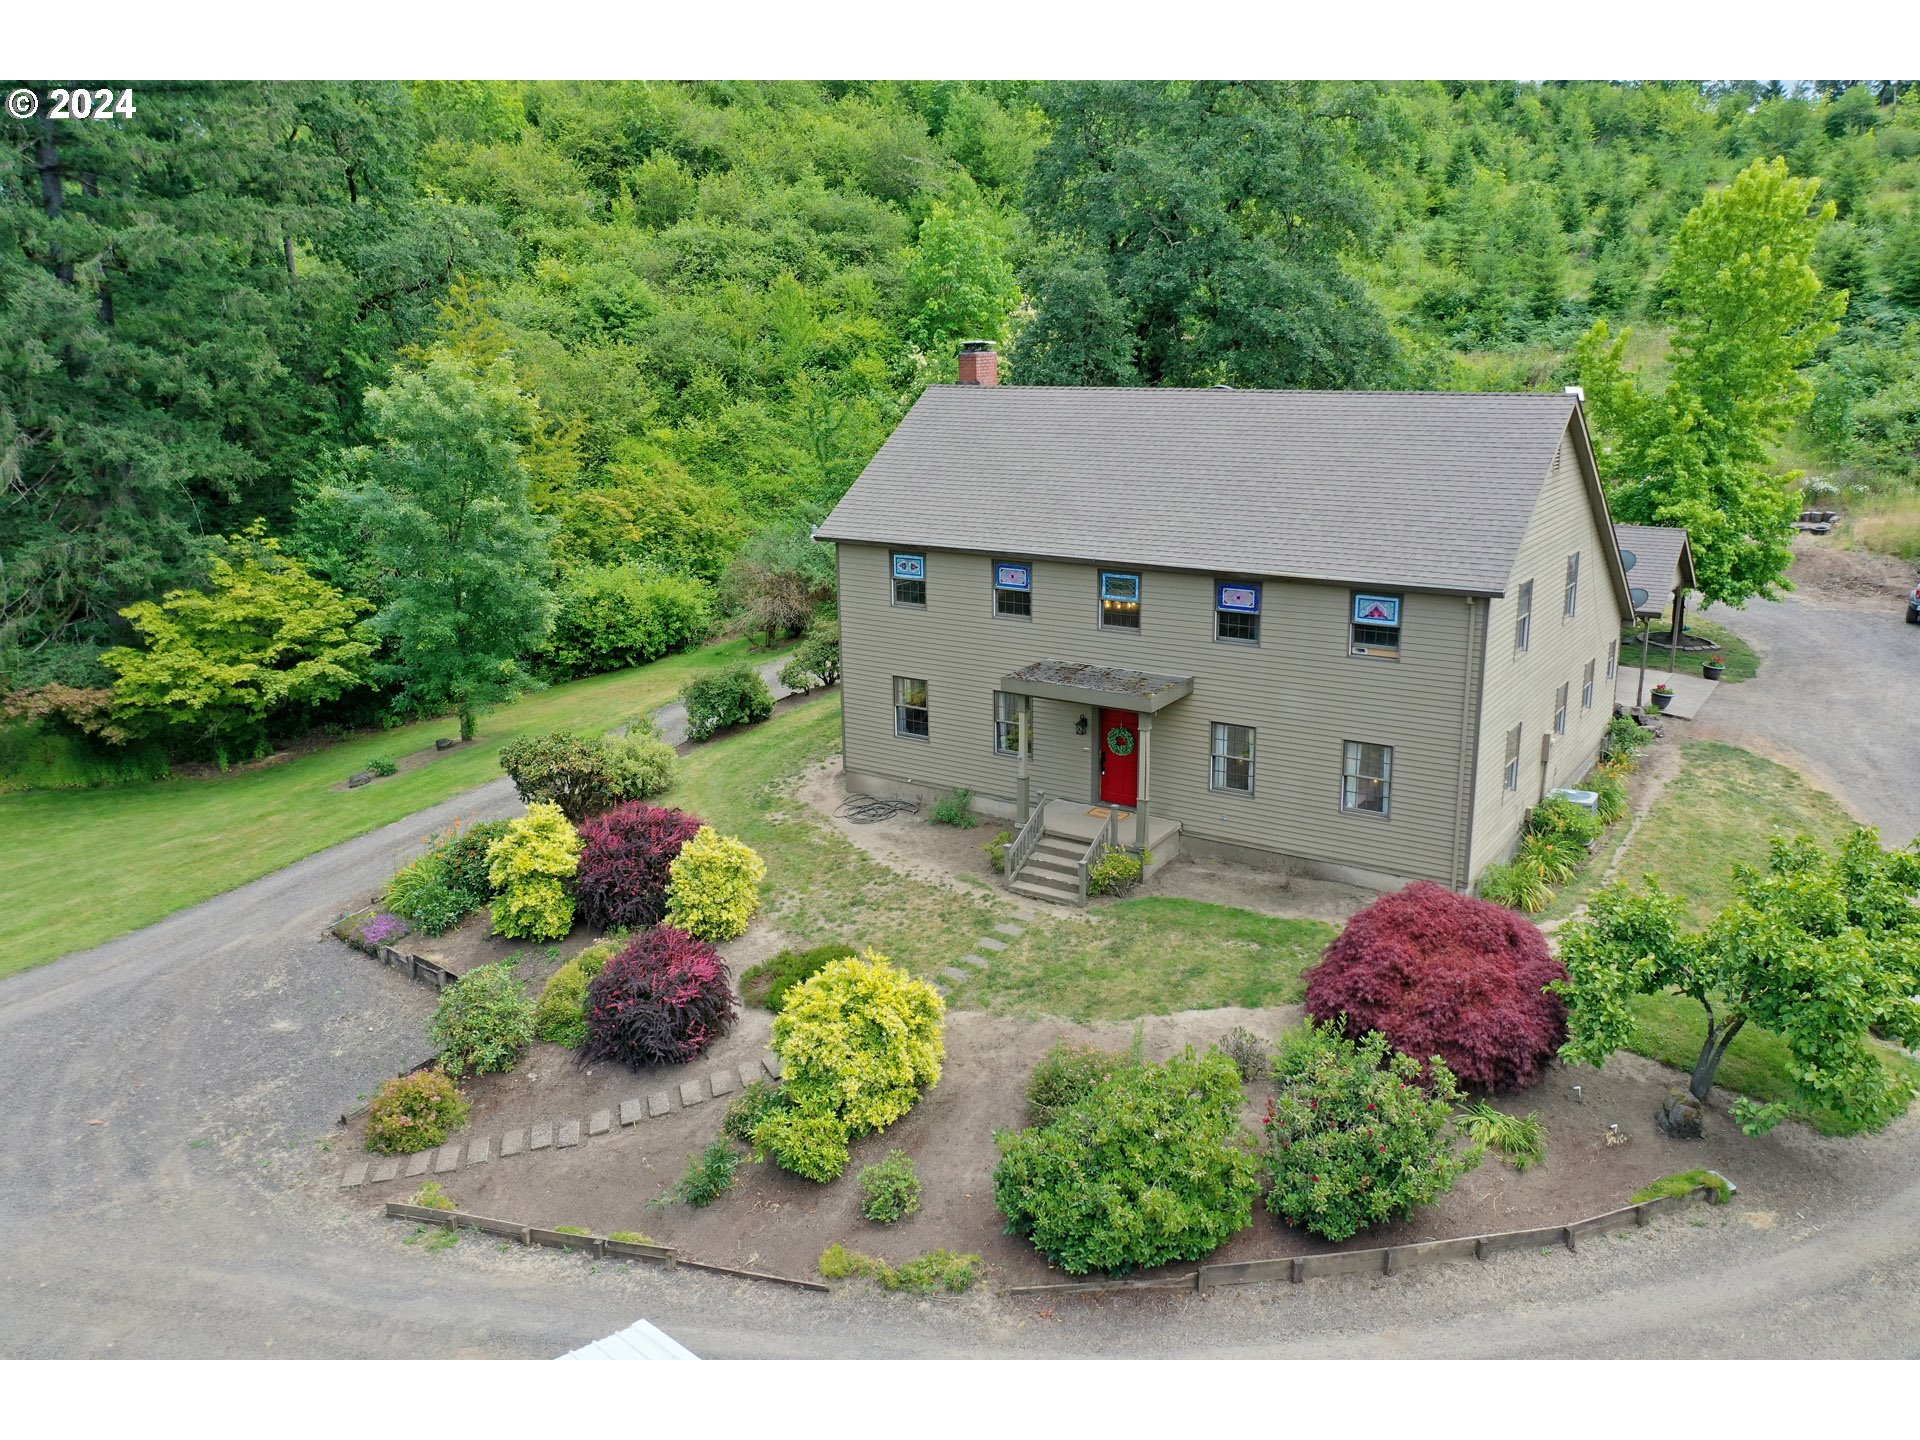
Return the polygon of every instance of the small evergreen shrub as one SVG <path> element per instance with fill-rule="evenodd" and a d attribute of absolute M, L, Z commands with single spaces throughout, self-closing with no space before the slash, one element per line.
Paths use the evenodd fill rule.
<path fill-rule="evenodd" d="M 1271 1186 L 1265 1203 L 1272 1213 L 1332 1242 L 1345 1241 L 1361 1230 L 1405 1218 L 1449 1192 L 1459 1176 L 1479 1163 L 1480 1147 L 1455 1148 L 1459 1134 L 1453 1108 L 1460 1096 L 1451 1073 L 1440 1061 L 1430 1061 L 1423 1091 L 1422 1062 L 1393 1050 L 1384 1036 L 1374 1031 L 1356 1043 L 1343 1037 L 1335 1025 L 1310 1022 L 1281 1049 L 1276 1068 L 1280 1089 L 1265 1118 Z"/>
<path fill-rule="evenodd" d="M 1015 832 L 1009 830 L 999 832 L 983 847 L 988 858 L 990 866 L 994 873 L 1005 873 L 1006 853 L 1016 838 Z"/>
<path fill-rule="evenodd" d="M 455 1080 L 466 1075 L 510 1070 L 534 1037 L 533 1004 L 509 962 L 498 962 L 473 968 L 443 991 L 428 1028 L 431 1041 L 441 1050 L 441 1067 Z"/>
<path fill-rule="evenodd" d="M 384 1082 L 375 1094 L 369 1108 L 366 1131 L 367 1149 L 382 1154 L 409 1154 L 443 1145 L 448 1134 L 465 1122 L 470 1108 L 448 1077 L 437 1069 L 426 1069 Z"/>
<path fill-rule="evenodd" d="M 609 790 L 613 799 L 620 802 L 647 799 L 671 790 L 678 774 L 679 759 L 672 746 L 653 734 L 630 734 L 624 737 L 609 737 L 601 742 Z"/>
<path fill-rule="evenodd" d="M 748 1147 L 753 1147 L 755 1133 L 760 1123 L 772 1113 L 787 1106 L 789 1102 L 783 1090 L 777 1085 L 766 1080 L 754 1080 L 729 1105 L 723 1120 L 722 1131 L 728 1137 Z"/>
<path fill-rule="evenodd" d="M 688 714 L 688 739 L 702 742 L 723 727 L 759 723 L 771 715 L 775 703 L 766 683 L 753 667 L 741 663 L 688 682 L 678 694 Z"/>
<path fill-rule="evenodd" d="M 513 781 L 519 796 L 530 808 L 540 803 L 556 805 L 565 817 L 574 823 L 611 808 L 619 799 L 609 766 L 607 745 L 600 736 L 580 736 L 565 732 L 551 732 L 517 738 L 501 748 L 500 765 Z"/>
<path fill-rule="evenodd" d="M 1221 1038 L 1217 1046 L 1235 1065 L 1243 1084 L 1264 1080 L 1272 1072 L 1268 1044 L 1252 1032 L 1242 1027 L 1236 1027 Z"/>
<path fill-rule="evenodd" d="M 965 788 L 956 788 L 941 796 L 935 803 L 931 812 L 932 822 L 962 828 L 972 828 L 979 822 L 971 809 L 972 792 Z"/>
<path fill-rule="evenodd" d="M 841 1176 L 850 1161 L 848 1125 L 837 1114 L 825 1109 L 802 1110 L 790 1102 L 785 1105 L 770 1107 L 754 1127 L 753 1140 L 756 1153 L 762 1153 L 789 1172 L 824 1185 Z"/>
<path fill-rule="evenodd" d="M 386 908 L 426 935 L 439 936 L 454 928 L 483 901 L 451 884 L 445 856 L 431 850 L 397 872 L 389 883 L 383 899 Z"/>
<path fill-rule="evenodd" d="M 386 755 L 381 754 L 368 757 L 363 768 L 373 774 L 382 778 L 396 775 L 398 768 L 396 762 Z"/>
<path fill-rule="evenodd" d="M 778 673 L 779 682 L 791 692 L 804 695 L 819 685 L 819 681 L 799 655 L 795 654 L 786 661 Z"/>
<path fill-rule="evenodd" d="M 549 979 L 535 1008 L 533 1020 L 536 1037 L 542 1041 L 576 1049 L 584 1045 L 587 1037 L 587 997 L 589 986 L 619 947 L 611 940 L 588 948 L 559 968 Z"/>
<path fill-rule="evenodd" d="M 1597 839 L 1604 828 L 1604 823 L 1598 816 L 1563 796 L 1548 796 L 1532 809 L 1527 820 L 1527 830 L 1531 834 L 1567 840 L 1574 846 L 1585 847 Z"/>
<path fill-rule="evenodd" d="M 1141 882 L 1146 864 L 1151 864 L 1151 851 L 1137 855 L 1119 848 L 1110 848 L 1088 867 L 1088 892 L 1093 895 L 1124 892 Z"/>
<path fill-rule="evenodd" d="M 659 924 L 666 914 L 670 867 L 684 845 L 698 833 L 702 822 L 696 817 L 674 809 L 659 808 L 634 801 L 583 822 L 578 830 L 583 847 L 575 877 L 575 892 L 581 920 L 598 930 L 639 929 Z"/>
<path fill-rule="evenodd" d="M 1483 871 L 1477 886 L 1479 897 L 1494 904 L 1531 914 L 1542 912 L 1552 901 L 1554 891 L 1538 870 L 1509 863 L 1488 865 Z"/>
<path fill-rule="evenodd" d="M 488 851 L 493 843 L 508 833 L 509 821 L 501 820 L 476 823 L 462 830 L 458 825 L 436 838 L 435 847 L 444 864 L 447 883 L 456 890 L 472 898 L 473 909 L 487 903 L 493 894 L 489 871 Z"/>
<path fill-rule="evenodd" d="M 1257 1161 L 1240 1123 L 1241 1082 L 1232 1061 L 1215 1051 L 1197 1059 L 1190 1051 L 1163 1064 L 1129 1065 L 1105 1079 L 1046 1127 L 995 1133 L 1001 1160 L 994 1173 L 995 1202 L 1011 1233 L 1023 1235 L 1069 1274 L 1124 1271 L 1207 1256 L 1249 1223 L 1259 1189 Z"/>
<path fill-rule="evenodd" d="M 843 944 L 828 944 L 804 950 L 785 950 L 743 972 L 741 979 L 742 996 L 746 1003 L 777 1012 L 781 1009 L 791 988 L 811 977 L 827 964 L 836 960 L 856 958 L 858 953 L 854 948 Z"/>
<path fill-rule="evenodd" d="M 1089 1045 L 1077 1045 L 1062 1041 L 1055 1045 L 1034 1068 L 1026 1092 L 1028 1118 L 1031 1125 L 1046 1126 L 1087 1097 L 1099 1083 L 1133 1063 L 1128 1056 Z"/>
<path fill-rule="evenodd" d="M 671 1203 L 682 1203 L 695 1208 L 704 1208 L 729 1190 L 734 1183 L 741 1156 L 726 1139 L 720 1139 L 712 1143 L 694 1156 L 680 1181 L 649 1204 L 654 1208 L 664 1208 Z"/>
<path fill-rule="evenodd" d="M 760 857 L 742 842 L 702 825 L 670 863 L 666 921 L 706 941 L 732 940 L 745 932 L 760 904 L 758 888 L 767 871 Z"/>
<path fill-rule="evenodd" d="M 1536 925 L 1489 901 L 1464 896 L 1425 880 L 1384 896 L 1356 914 L 1305 976 L 1307 1013 L 1319 1021 L 1343 1023 L 1350 1036 L 1379 1030 L 1394 1048 L 1417 1057 L 1438 1056 L 1460 1081 L 1482 1090 L 1514 1090 L 1539 1081 L 1567 1036 L 1565 1002 L 1546 988 L 1567 974 Z"/>
<path fill-rule="evenodd" d="M 895 1149 L 883 1160 L 863 1169 L 858 1178 L 863 1197 L 861 1209 L 865 1218 L 876 1223 L 891 1224 L 920 1209 L 921 1189 L 914 1163 L 904 1152 Z"/>
<path fill-rule="evenodd" d="M 506 832 L 488 847 L 489 877 L 497 897 L 493 906 L 492 933 L 508 937 L 535 940 L 557 940 L 567 935 L 574 921 L 574 901 L 568 887 L 576 872 L 581 848 L 581 840 L 556 803 L 534 802 L 525 816 L 509 823 Z"/>
<path fill-rule="evenodd" d="M 637 1069 L 659 1064 L 679 1064 L 694 1059 L 730 1029 L 735 1017 L 727 967 L 709 944 L 665 924 L 635 937 L 590 983 L 587 999 L 587 1035 L 582 1057 L 589 1061 L 615 1061 Z"/>

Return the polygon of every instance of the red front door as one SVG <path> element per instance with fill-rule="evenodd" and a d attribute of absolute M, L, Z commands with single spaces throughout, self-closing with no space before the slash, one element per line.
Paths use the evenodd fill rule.
<path fill-rule="evenodd" d="M 1101 753 L 1100 798 L 1103 803 L 1128 807 L 1136 806 L 1138 798 L 1138 716 L 1133 712 L 1103 709 L 1100 714 Z"/>

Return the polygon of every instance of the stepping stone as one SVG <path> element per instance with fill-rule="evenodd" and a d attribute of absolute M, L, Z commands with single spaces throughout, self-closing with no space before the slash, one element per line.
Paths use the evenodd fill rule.
<path fill-rule="evenodd" d="M 767 1051 L 761 1058 L 761 1063 L 772 1078 L 777 1080 L 781 1078 L 783 1073 L 783 1067 L 779 1055 Z"/>
<path fill-rule="evenodd" d="M 702 1092 L 698 1079 L 680 1083 L 679 1090 L 680 1101 L 683 1106 L 692 1106 L 703 1102 L 705 1097 Z"/>
<path fill-rule="evenodd" d="M 972 972 L 958 966 L 947 966 L 942 973 L 953 981 L 958 982 L 971 978 Z"/>
<path fill-rule="evenodd" d="M 435 1173 L 448 1173 L 460 1168 L 461 1145 L 457 1143 L 442 1146 L 434 1167 Z"/>
<path fill-rule="evenodd" d="M 594 1113 L 590 1118 L 588 1125 L 588 1134 L 593 1135 L 599 1135 L 608 1133 L 612 1124 L 612 1112 L 608 1110 L 602 1110 Z"/>
<path fill-rule="evenodd" d="M 959 958 L 957 964 L 985 968 L 989 962 L 985 957 L 970 953 Z"/>
<path fill-rule="evenodd" d="M 532 1126 L 530 1145 L 530 1150 L 538 1150 L 548 1148 L 553 1144 L 553 1128 L 551 1124 L 543 1123 Z"/>
<path fill-rule="evenodd" d="M 371 1179 L 373 1183 L 384 1183 L 392 1180 L 397 1177 L 400 1161 L 390 1158 L 379 1163 L 374 1170 Z"/>
<path fill-rule="evenodd" d="M 491 1138 L 484 1138 L 469 1144 L 466 1162 L 469 1166 L 488 1162 L 491 1158 Z"/>
<path fill-rule="evenodd" d="M 649 1116 L 656 1118 L 667 1115 L 673 1107 L 669 1092 L 656 1092 L 648 1097 L 647 1103 Z"/>
<path fill-rule="evenodd" d="M 555 1148 L 567 1148 L 579 1145 L 581 1137 L 581 1127 L 579 1121 L 569 1121 L 562 1125 L 555 1141 Z"/>
<path fill-rule="evenodd" d="M 426 1174 L 433 1161 L 434 1151 L 422 1151 L 410 1156 L 405 1173 L 407 1178 L 414 1178 Z"/>
<path fill-rule="evenodd" d="M 713 1095 L 717 1098 L 731 1093 L 735 1088 L 735 1080 L 733 1074 L 726 1070 L 716 1070 L 709 1075 L 709 1084 Z"/>
<path fill-rule="evenodd" d="M 999 933 L 1016 939 L 1025 933 L 1025 926 L 1009 922 L 1004 922 L 995 925 L 993 929 Z"/>
<path fill-rule="evenodd" d="M 975 943 L 980 948 L 995 952 L 1004 951 L 1009 943 L 1005 940 L 990 936 L 982 938 Z"/>
<path fill-rule="evenodd" d="M 342 1188 L 354 1188 L 366 1182 L 369 1168 L 368 1163 L 362 1162 L 350 1166 L 343 1175 L 340 1184 Z"/>
<path fill-rule="evenodd" d="M 738 1075 L 743 1088 L 757 1082 L 761 1077 L 759 1067 L 755 1065 L 744 1065 L 738 1066 Z"/>
<path fill-rule="evenodd" d="M 644 1100 L 635 1098 L 621 1102 L 619 1113 L 619 1121 L 623 1127 L 639 1123 L 645 1116 Z"/>
<path fill-rule="evenodd" d="M 502 1139 L 500 1153 L 503 1158 L 522 1153 L 525 1147 L 526 1131 L 517 1129 L 507 1133 Z"/>

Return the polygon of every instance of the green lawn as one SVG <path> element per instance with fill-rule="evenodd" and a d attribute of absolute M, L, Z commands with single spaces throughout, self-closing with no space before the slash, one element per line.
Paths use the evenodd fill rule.
<path fill-rule="evenodd" d="M 1761 664 L 1761 658 L 1748 643 L 1723 626 L 1704 620 L 1690 620 L 1686 630 L 1699 639 L 1715 645 L 1727 664 L 1722 683 L 1739 683 L 1754 678 Z M 1670 668 L 1696 674 L 1707 656 L 1694 652 L 1683 651 L 1673 666 L 1668 665 L 1669 650 L 1657 642 L 1659 636 L 1670 634 L 1671 618 L 1664 623 L 1655 620 L 1652 630 L 1656 642 L 1647 647 L 1650 652 L 1648 664 L 1650 678 L 1655 671 L 1665 672 Z M 1638 626 L 1623 632 L 1619 662 L 1621 668 L 1638 671 L 1643 648 L 1638 639 Z"/>
<path fill-rule="evenodd" d="M 691 674 L 750 657 L 746 641 L 734 641 L 668 658 L 637 669 L 583 679 L 536 693 L 482 717 L 478 742 L 420 768 L 349 792 L 329 789 L 376 754 L 405 755 L 457 731 L 451 719 L 423 722 L 350 741 L 277 765 L 201 780 L 176 780 L 91 790 L 40 791 L 0 795 L 0 874 L 6 877 L 7 919 L 0 977 L 108 940 L 499 776 L 498 749 L 519 734 L 561 728 L 608 728 L 645 715 L 669 700 Z"/>
<path fill-rule="evenodd" d="M 1316 962 L 1338 928 L 1314 920 L 1286 919 L 1203 902 L 1155 897 L 1120 902 L 1097 910 L 1090 922 L 1071 917 L 1035 923 L 979 976 L 964 983 L 955 995 L 999 1013 L 1060 1015 L 1082 1021 L 1127 1019 L 1143 1015 L 1227 1006 L 1262 1007 L 1303 1000 L 1302 972 Z"/>

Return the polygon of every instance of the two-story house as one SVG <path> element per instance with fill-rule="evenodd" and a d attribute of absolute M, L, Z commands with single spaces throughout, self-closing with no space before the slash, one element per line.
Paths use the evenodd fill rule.
<path fill-rule="evenodd" d="M 1026 822 L 1080 846 L 1117 810 L 1120 843 L 1152 849 L 1156 865 L 1182 851 L 1293 866 L 1313 874 L 1384 888 L 1425 877 L 1463 889 L 1515 847 L 1528 808 L 1590 767 L 1611 715 L 1619 633 L 1633 611 L 1577 395 L 997 387 L 992 353 L 976 345 L 963 358 L 961 385 L 928 388 L 816 535 L 838 547 L 844 758 L 848 790 L 928 799 L 964 786 L 982 811 Z"/>

